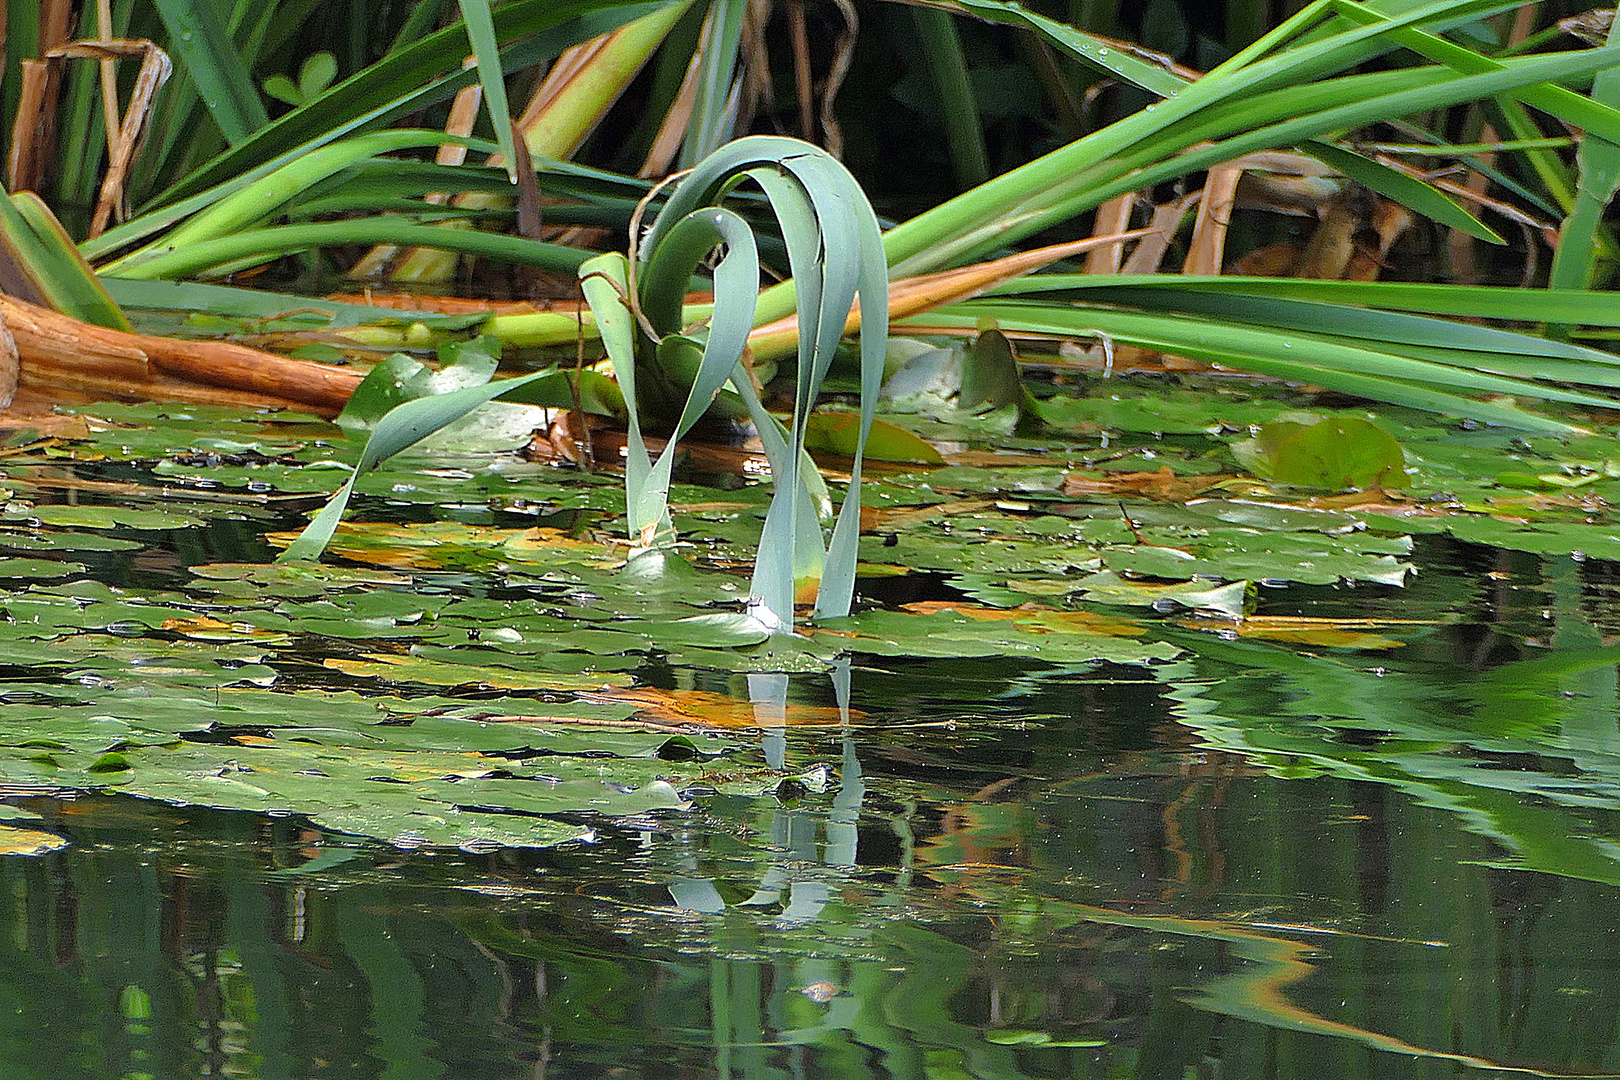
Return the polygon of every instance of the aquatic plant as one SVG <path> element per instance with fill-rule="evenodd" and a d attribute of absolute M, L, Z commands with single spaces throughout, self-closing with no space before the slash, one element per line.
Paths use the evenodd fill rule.
<path fill-rule="evenodd" d="M 1158 99 L 896 225 L 878 238 L 876 222 L 853 178 L 829 154 L 781 139 L 745 139 L 715 151 L 667 194 L 641 180 L 540 158 L 553 220 L 635 232 L 640 205 L 655 216 L 648 239 L 629 258 L 475 228 L 445 226 L 508 221 L 536 197 L 510 192 L 522 145 L 570 151 L 613 99 L 606 81 L 587 113 L 572 116 L 573 136 L 550 145 L 531 127 L 517 142 L 506 124 L 498 71 L 512 72 L 616 32 L 557 64 L 558 71 L 594 70 L 609 50 L 618 61 L 645 61 L 655 41 L 666 41 L 652 96 L 667 133 L 649 140 L 691 158 L 725 132 L 742 50 L 735 4 L 462 4 L 464 22 L 380 49 L 323 90 L 313 78 L 295 108 L 272 121 L 255 107 L 256 89 L 242 83 L 257 54 L 243 45 L 233 57 L 219 27 L 192 26 L 210 49 L 179 48 L 180 60 L 229 147 L 173 176 L 134 218 L 83 244 L 116 299 L 148 296 L 135 287 L 144 279 L 227 273 L 330 244 L 426 245 L 580 274 L 589 315 L 574 310 L 498 316 L 456 329 L 374 327 L 368 340 L 420 345 L 474 329 L 520 347 L 570 343 L 600 333 L 621 390 L 629 445 L 627 518 L 631 538 L 641 550 L 668 540 L 672 443 L 655 458 L 646 450 L 645 412 L 665 414 L 679 439 L 717 400 L 751 418 L 778 478 L 752 591 L 772 629 L 788 628 L 796 591 L 817 582 L 821 617 L 847 613 L 854 565 L 861 449 L 872 426 L 886 327 L 880 323 L 886 262 L 897 327 L 906 334 L 980 336 L 985 330 L 1139 348 L 1465 418 L 1564 434 L 1578 429 L 1582 416 L 1521 409 L 1516 398 L 1579 408 L 1609 408 L 1620 362 L 1602 349 L 1571 342 L 1571 328 L 1620 326 L 1610 294 L 1590 289 L 1614 245 L 1597 212 L 1614 193 L 1610 148 L 1620 142 L 1610 78 L 1620 44 L 1532 53 L 1534 42 L 1494 51 L 1480 24 L 1506 8 L 1489 0 L 1437 0 L 1397 13 L 1348 0 L 1317 0 L 1203 74 L 996 0 L 964 0 L 950 9 L 1016 28 L 1082 67 L 1136 87 Z M 1007 255 L 1007 248 L 1172 180 L 1249 168 L 1247 154 L 1286 146 L 1463 236 L 1502 239 L 1450 193 L 1363 145 L 1356 133 L 1389 122 L 1427 142 L 1435 154 L 1470 162 L 1540 211 L 1561 214 L 1563 237 L 1551 277 L 1556 289 L 1075 270 L 1045 267 L 1088 248 L 1117 247 L 1142 233 L 1108 234 Z M 821 519 L 831 510 L 805 453 L 810 419 L 840 335 L 864 326 L 855 470 L 828 548 Z M 437 402 L 409 402 L 372 431 L 362 470 L 486 400 L 561 401 L 559 373 L 536 373 L 517 381 L 462 386 Z M 493 136 L 387 129 L 393 119 L 458 96 L 472 103 L 475 81 L 495 114 Z M 1454 108 L 1482 100 L 1510 142 L 1476 144 L 1471 150 L 1440 135 Z M 965 62 L 934 8 L 916 25 L 944 45 L 928 77 L 964 104 Z M 786 424 L 766 410 L 753 378 L 796 351 L 794 410 Z M 969 124 L 953 123 L 951 153 L 963 178 L 983 175 L 986 160 Z M 1187 203 L 1148 230 L 1162 247 L 1187 217 L 1195 219 L 1193 245 L 1219 214 Z M 347 496 L 342 492 L 288 554 L 304 558 L 321 550 Z M 784 253 L 792 279 L 758 292 L 760 247 Z M 714 268 L 715 300 L 688 293 L 689 283 L 712 248 L 725 250 Z M 1580 127 L 1580 144 L 1543 136 L 1531 108 Z M 588 108 L 582 99 L 537 96 L 539 116 Z M 1480 144 L 1520 163 L 1520 180 L 1481 159 Z M 1459 320 L 1547 320 L 1545 334 Z M 741 198 L 734 188 L 745 176 L 766 198 Z M 1016 388 L 1002 387 L 988 404 L 1015 404 Z M 397 158 L 436 147 L 435 163 Z M 159 6 L 178 34 L 177 8 Z"/>
<path fill-rule="evenodd" d="M 726 386 L 741 401 L 758 431 L 771 466 L 775 493 L 763 527 L 751 592 L 760 618 L 773 628 L 791 629 L 795 592 L 805 585 L 816 589 L 816 615 L 847 616 L 853 592 L 863 456 L 882 378 L 887 330 L 887 281 L 877 220 L 854 178 L 833 157 L 808 144 L 782 138 L 750 137 L 717 150 L 684 177 L 660 213 L 635 263 L 614 254 L 581 265 L 581 281 L 625 397 L 630 431 L 626 473 L 629 535 L 643 548 L 669 538 L 668 491 L 677 440 L 699 420 Z M 744 178 L 759 184 L 770 201 L 786 241 L 797 306 L 798 346 L 793 413 L 786 429 L 763 406 L 743 356 L 755 320 L 760 264 L 751 228 L 745 220 L 719 203 Z M 857 295 L 862 313 L 859 422 L 847 495 L 826 547 L 819 521 L 827 495 L 804 449 L 809 418 Z M 646 451 L 637 403 L 637 368 L 650 368 L 687 395 L 672 435 L 655 462 Z M 718 243 L 726 252 L 714 267 L 714 304 L 699 323 L 688 323 L 682 304 L 693 270 Z"/>

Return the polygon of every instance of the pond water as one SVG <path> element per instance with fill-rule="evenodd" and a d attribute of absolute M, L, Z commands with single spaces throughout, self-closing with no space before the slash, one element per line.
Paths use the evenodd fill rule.
<path fill-rule="evenodd" d="M 1584 1075 L 1615 1070 L 1620 980 L 1620 909 L 1602 773 L 1615 745 L 1615 661 L 1526 636 L 1579 621 L 1579 599 L 1610 590 L 1597 568 L 1561 559 L 1534 565 L 1470 596 L 1476 618 L 1374 663 L 1223 642 L 1167 671 L 1113 667 L 1066 673 L 990 660 L 892 662 L 849 672 L 857 722 L 765 732 L 747 755 L 829 772 L 826 788 L 701 799 L 695 807 L 606 824 L 591 843 L 484 854 L 394 848 L 326 835 L 294 819 L 190 809 L 119 796 L 12 800 L 69 844 L 45 856 L 0 860 L 4 1076 L 341 1077 L 697 1076 L 1094 1077 Z M 1525 693 L 1558 712 L 1560 736 L 1540 751 L 1509 747 Z M 796 701 L 835 703 L 827 676 L 791 676 Z M 703 680 L 703 672 L 662 671 L 661 681 Z M 1357 598 L 1394 608 L 1393 589 Z"/>
<path fill-rule="evenodd" d="M 1261 587 L 1251 622 L 1272 636 L 1146 615 L 1159 655 L 1078 661 L 1048 662 L 1037 653 L 945 656 L 915 645 L 765 670 L 731 659 L 710 625 L 661 623 L 664 645 L 617 653 L 624 622 L 582 623 L 598 654 L 552 650 L 554 608 L 588 612 L 604 585 L 583 562 L 548 575 L 468 562 L 377 560 L 355 545 L 318 580 L 268 572 L 265 535 L 296 515 L 240 500 L 209 527 L 131 517 L 142 501 L 84 483 L 153 483 L 150 467 L 35 465 L 8 470 L 15 492 L 0 637 L 0 840 L 0 1075 L 7 1077 L 712 1077 L 1405 1077 L 1614 1075 L 1620 1071 L 1620 741 L 1615 563 L 1419 537 L 1410 584 Z M 519 638 L 477 684 L 459 668 L 484 605 L 499 603 Z M 656 621 L 660 585 L 609 600 Z M 78 498 L 44 497 L 49 477 L 72 478 Z M 873 578 L 863 587 L 894 607 L 898 585 Z M 923 597 L 962 596 L 956 585 L 922 580 Z"/>

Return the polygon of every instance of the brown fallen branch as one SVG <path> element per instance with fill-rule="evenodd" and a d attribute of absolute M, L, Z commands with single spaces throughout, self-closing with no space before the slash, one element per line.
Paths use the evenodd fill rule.
<path fill-rule="evenodd" d="M 80 400 L 175 401 L 252 408 L 294 408 L 329 417 L 339 413 L 362 377 L 354 371 L 283 357 L 233 343 L 185 340 L 129 333 L 94 325 L 0 294 L 0 319 L 13 342 L 18 360 L 18 394 L 49 403 L 70 396 Z M 0 349 L 0 389 L 5 388 L 4 351 Z"/>

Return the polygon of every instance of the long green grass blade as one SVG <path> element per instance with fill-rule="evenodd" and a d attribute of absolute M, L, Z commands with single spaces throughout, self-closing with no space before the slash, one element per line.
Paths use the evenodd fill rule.
<path fill-rule="evenodd" d="M 1620 116 L 1611 103 L 1584 96 L 1557 84 L 1528 84 L 1513 95 L 1525 103 L 1575 126 L 1612 130 Z M 1391 25 L 1387 35 L 1388 39 L 1428 59 L 1468 75 L 1506 69 L 1507 63 L 1481 54 L 1440 37 L 1409 26 Z M 1335 5 L 1336 13 L 1341 17 L 1353 20 L 1364 26 L 1375 26 L 1388 19 L 1368 5 L 1342 2 Z"/>
<path fill-rule="evenodd" d="M 1523 396 L 1605 408 L 1613 407 L 1613 400 L 1383 352 L 1360 345 L 1348 345 L 1302 332 L 1279 332 L 1251 325 L 1223 325 L 1202 319 L 1023 303 L 972 302 L 952 306 L 922 318 L 927 325 L 975 328 L 980 318 L 992 318 L 1004 329 L 1064 335 L 1103 333 L 1114 341 L 1195 358 L 1261 374 L 1290 373 L 1283 376 L 1380 400 L 1433 409 L 1455 415 L 1543 430 L 1566 425 L 1491 402 L 1481 402 L 1459 395 L 1456 390 Z M 1419 391 L 1431 404 L 1415 404 L 1414 391 Z"/>
<path fill-rule="evenodd" d="M 447 166 L 432 162 L 390 157 L 357 161 L 332 178 L 332 184 L 319 194 L 354 193 L 417 197 L 449 190 L 511 194 L 511 186 L 503 168 L 473 165 Z M 550 200 L 571 200 L 621 211 L 625 222 L 650 185 L 646 182 L 542 159 L 534 162 L 548 201 L 545 213 L 551 214 Z M 292 204 L 301 203 L 303 197 L 295 195 Z"/>
<path fill-rule="evenodd" d="M 1007 222 L 1006 232 L 993 238 L 988 230 L 965 252 L 975 254 L 1092 207 L 1118 195 L 1172 179 L 1258 150 L 1294 145 L 1327 132 L 1351 128 L 1393 116 L 1450 106 L 1469 100 L 1505 92 L 1527 83 L 1589 74 L 1620 61 L 1620 45 L 1557 55 L 1522 67 L 1457 78 L 1351 102 L 1278 122 L 1178 155 L 1154 154 L 1155 163 L 1095 187 L 1072 182 L 1073 194 L 1055 189 L 1044 194 Z"/>
<path fill-rule="evenodd" d="M 1443 225 L 1495 244 L 1505 243 L 1501 236 L 1480 221 L 1454 200 L 1426 182 L 1359 154 L 1341 148 L 1321 140 L 1312 140 L 1302 146 L 1305 152 L 1363 185 Z"/>
<path fill-rule="evenodd" d="M 1489 4 L 1443 0 L 1439 3 L 1419 5 L 1384 27 L 1353 30 L 1308 50 L 1294 50 L 1251 63 L 1251 59 L 1278 42 L 1269 37 L 1197 82 L 1189 84 L 1171 72 L 1140 60 L 1124 64 L 1117 49 L 1075 34 L 1055 34 L 1053 41 L 1075 44 L 1075 55 L 1094 63 L 1109 59 L 1120 74 L 1166 98 L 1153 111 L 1143 110 L 969 192 L 890 231 L 885 245 L 895 272 L 913 273 L 943 265 L 957 256 L 923 260 L 921 252 L 939 248 L 947 238 L 960 240 L 982 218 L 1005 214 L 1033 193 L 1043 192 L 1072 180 L 1076 173 L 1129 148 L 1143 145 L 1154 133 L 1234 95 L 1252 96 L 1259 85 L 1268 81 L 1286 83 L 1327 73 L 1364 57 L 1364 47 L 1385 30 L 1446 15 L 1483 10 Z M 1327 5 L 1313 5 L 1286 25 L 1290 33 L 1321 18 Z M 970 0 L 967 6 L 982 17 L 995 18 L 1005 6 L 988 0 Z"/>
<path fill-rule="evenodd" d="M 1451 367 L 1465 368 L 1531 382 L 1572 384 L 1611 390 L 1620 388 L 1620 368 L 1611 363 L 1600 364 L 1545 356 L 1525 355 L 1504 351 L 1485 351 L 1401 342 L 1376 342 L 1378 350 Z M 1365 346 L 1370 343 L 1361 337 L 1328 334 L 1318 331 L 1315 335 L 1352 346 Z M 1620 406 L 1620 398 L 1616 398 L 1610 407 Z"/>
<path fill-rule="evenodd" d="M 1032 289 L 1053 288 L 1084 290 L 1129 286 L 1147 290 L 1196 291 L 1303 299 L 1454 317 L 1479 317 L 1508 322 L 1545 321 L 1598 326 L 1620 326 L 1620 306 L 1613 292 L 1518 288 L 1422 283 L 1329 281 L 1315 279 L 1177 275 L 1123 275 L 1111 277 L 1076 275 L 1044 275 L 1023 280 L 1021 286 Z"/>
<path fill-rule="evenodd" d="M 1620 370 L 1620 357 L 1598 350 L 1487 326 L 1345 304 L 1253 294 L 1106 286 L 1100 289 L 1072 293 L 1094 303 L 1117 304 L 1147 310 L 1170 310 L 1225 320 L 1259 323 L 1280 328 L 1321 332 L 1373 343 L 1381 347 L 1400 346 L 1467 351 L 1481 355 L 1521 357 L 1536 363 L 1557 359 L 1588 370 L 1588 378 L 1600 378 L 1592 369 Z M 1046 283 L 1045 276 L 1012 283 L 988 294 L 1014 298 L 1040 295 L 1039 286 Z M 1606 374 L 1594 385 L 1609 385 Z"/>
<path fill-rule="evenodd" d="M 1498 143 L 1479 142 L 1456 145 L 1418 124 L 1399 122 L 1393 127 L 1421 141 L 1402 147 L 1384 146 L 1384 153 L 1429 154 L 1448 157 L 1462 157 L 1491 183 L 1523 201 L 1536 211 L 1553 217 L 1562 213 L 1545 195 L 1516 180 L 1494 162 L 1496 155 L 1531 153 L 1548 153 L 1574 144 L 1575 140 L 1567 137 L 1547 138 L 1505 139 Z"/>
<path fill-rule="evenodd" d="M 1422 77 L 1420 84 L 1393 93 L 1376 93 L 1267 124 L 1257 130 L 1207 130 L 1189 122 L 1172 138 L 1166 130 L 1224 101 L 1256 98 L 1265 89 L 1307 94 L 1310 86 L 1292 87 L 1301 77 L 1319 77 L 1384 35 L 1408 27 L 1479 13 L 1491 5 L 1445 2 L 1418 6 L 1388 21 L 1334 35 L 1331 39 L 1262 59 L 1238 71 L 1221 68 L 1146 110 L 1064 147 L 890 230 L 884 241 L 896 273 L 917 273 L 976 256 L 1096 205 L 1110 197 L 1258 149 L 1290 145 L 1365 123 L 1586 75 L 1614 64 L 1620 56 L 1609 47 L 1503 62 L 1496 69 L 1463 75 L 1444 68 Z M 1612 133 L 1619 117 L 1613 110 L 1589 110 L 1593 123 Z M 1177 151 L 1231 134 L 1214 147 L 1178 155 Z M 1115 159 L 1132 155 L 1155 164 L 1133 169 Z"/>
<path fill-rule="evenodd" d="M 460 23 L 431 34 L 336 84 L 313 100 L 300 106 L 189 174 L 153 200 L 158 205 L 174 202 L 226 182 L 269 161 L 299 155 L 364 126 L 381 126 L 396 118 L 441 102 L 476 80 L 476 72 L 461 68 L 468 41 L 465 25 Z M 503 65 L 516 71 L 553 58 L 566 48 L 600 35 L 665 5 L 659 0 L 628 4 L 610 0 L 517 0 L 491 12 L 497 40 L 503 44 Z"/>
<path fill-rule="evenodd" d="M 716 150 L 729 139 L 735 125 L 735 108 L 732 91 L 747 0 L 711 0 L 705 20 L 704 36 L 692 113 L 679 157 L 680 167 L 688 168 Z"/>
<path fill-rule="evenodd" d="M 1291 381 L 1309 384 L 1376 401 L 1527 431 L 1566 435 L 1582 433 L 1584 428 L 1536 414 L 1497 401 L 1479 401 L 1392 379 L 1377 378 L 1344 371 L 1322 372 L 1312 366 L 1270 357 L 1225 356 L 1212 352 L 1204 357 L 1211 362 Z"/>
<path fill-rule="evenodd" d="M 990 166 L 978 105 L 971 83 L 962 44 L 951 16 L 940 10 L 917 8 L 912 10 L 912 17 L 920 42 L 919 55 L 929 75 L 938 98 L 938 113 L 945 127 L 946 143 L 958 188 L 964 190 L 989 180 Z"/>
<path fill-rule="evenodd" d="M 1521 156 L 1530 166 L 1535 178 L 1541 185 L 1547 198 L 1566 213 L 1574 206 L 1574 188 L 1573 173 L 1553 150 L 1531 150 L 1523 151 Z M 1515 140 L 1526 140 L 1544 134 L 1523 104 L 1504 95 L 1500 95 L 1490 101 L 1481 103 L 1484 110 L 1490 114 L 1497 130 Z"/>
<path fill-rule="evenodd" d="M 269 124 L 262 101 L 228 31 L 219 21 L 212 5 L 191 0 L 154 0 L 155 6 L 167 29 L 183 73 L 195 86 L 213 122 L 232 146 L 240 145 Z"/>
<path fill-rule="evenodd" d="M 979 318 L 992 317 L 1002 329 L 1061 335 L 1094 335 L 1101 329 L 1115 341 L 1192 357 L 1236 369 L 1320 386 L 1374 400 L 1528 430 L 1567 433 L 1578 429 L 1572 425 L 1532 413 L 1497 400 L 1479 401 L 1427 383 L 1416 383 L 1391 372 L 1404 372 L 1421 379 L 1434 365 L 1298 336 L 1271 335 L 1263 342 L 1248 335 L 1204 334 L 1200 324 L 1167 320 L 1157 323 L 1108 318 L 1116 313 L 1088 309 L 1040 308 L 1034 305 L 964 304 L 896 324 L 901 328 L 911 325 L 956 328 L 967 333 L 977 328 Z M 1541 386 L 1481 376 L 1475 382 L 1513 385 L 1533 396 L 1544 396 Z M 1326 356 L 1348 365 L 1340 366 L 1322 362 Z M 1607 407 L 1608 399 L 1590 399 Z"/>
<path fill-rule="evenodd" d="M 405 129 L 369 133 L 324 145 L 285 164 L 220 197 L 185 221 L 160 241 L 121 258 L 106 266 L 102 272 L 118 276 L 132 276 L 137 268 L 150 261 L 178 255 L 185 261 L 185 249 L 210 241 L 228 239 L 241 230 L 276 214 L 280 209 L 314 185 L 357 162 L 386 153 L 456 141 L 440 132 Z"/>
<path fill-rule="evenodd" d="M 294 313 L 325 317 L 328 330 L 386 323 L 395 326 L 419 324 L 432 328 L 463 330 L 482 324 L 483 316 L 446 316 L 336 301 L 325 298 L 200 282 L 144 281 L 106 277 L 102 282 L 111 297 L 124 308 L 211 313 L 227 318 L 252 319 L 277 319 Z"/>
<path fill-rule="evenodd" d="M 938 6 L 947 11 L 963 11 L 983 20 L 1027 28 L 1033 31 L 1088 66 L 1135 86 L 1166 98 L 1186 86 L 1186 81 L 1162 65 L 1137 55 L 1133 50 L 1121 49 L 1117 44 L 1014 4 L 988 0 L 951 0 Z"/>
<path fill-rule="evenodd" d="M 509 193 L 512 187 L 503 170 L 477 166 L 442 166 L 430 162 L 379 156 L 355 160 L 327 177 L 333 186 L 323 189 L 318 182 L 293 190 L 285 206 L 289 215 L 297 208 L 307 209 L 316 192 L 375 192 L 381 195 L 418 195 L 449 190 Z M 648 182 L 571 163 L 540 159 L 535 163 L 548 196 L 574 199 L 611 212 L 611 224 L 622 226 L 650 186 Z M 204 210 L 304 156 L 294 155 L 251 171 L 236 180 L 137 218 L 81 245 L 81 251 L 92 260 L 108 255 Z M 482 152 L 493 152 L 494 144 L 468 138 L 467 145 Z M 564 206 L 554 211 L 556 221 L 567 221 L 568 208 Z M 441 133 L 435 136 L 440 143 L 446 140 Z M 581 219 L 580 223 L 607 224 Z"/>
<path fill-rule="evenodd" d="M 1371 343 L 1348 345 L 1323 339 L 1310 332 L 1272 329 L 1255 324 L 1230 324 L 1183 316 L 1127 312 L 1109 309 L 1064 309 L 1053 326 L 1081 324 L 1090 330 L 1130 344 L 1203 358 L 1207 355 L 1268 357 L 1322 368 L 1481 393 L 1515 395 L 1603 408 L 1614 407 L 1615 400 L 1540 384 L 1430 362 L 1379 350 Z M 1016 325 L 1030 328 L 1048 315 L 1045 304 L 1009 302 L 982 307 L 978 302 L 951 307 L 951 313 L 1014 320 Z"/>
<path fill-rule="evenodd" d="M 416 0 L 397 33 L 388 51 L 390 55 L 410 46 L 433 31 L 445 4 L 445 0 Z"/>
<path fill-rule="evenodd" d="M 1577 154 L 1578 170 L 1574 209 L 1563 221 L 1548 283 L 1552 288 L 1588 288 L 1593 285 L 1597 267 L 1597 254 L 1601 245 L 1604 212 L 1620 189 L 1620 143 L 1589 130 L 1584 133 Z M 1599 104 L 1620 107 L 1620 68 L 1612 68 L 1597 74 L 1591 95 Z M 1609 43 L 1620 42 L 1620 37 L 1611 29 Z"/>
<path fill-rule="evenodd" d="M 446 229 L 393 217 L 375 216 L 338 221 L 310 222 L 263 228 L 182 244 L 133 264 L 121 264 L 102 271 L 108 276 L 147 280 L 174 279 L 237 266 L 245 261 L 248 265 L 319 247 L 352 244 L 432 247 L 571 274 L 592 254 L 587 250 L 510 235 L 462 229 Z"/>
<path fill-rule="evenodd" d="M 489 0 L 458 0 L 475 59 L 483 94 L 483 102 L 488 113 L 512 183 L 517 183 L 517 156 L 515 151 L 510 109 L 508 105 L 502 63 Z"/>

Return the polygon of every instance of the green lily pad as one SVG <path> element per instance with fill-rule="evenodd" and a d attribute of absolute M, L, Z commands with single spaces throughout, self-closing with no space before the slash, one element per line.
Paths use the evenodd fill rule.
<path fill-rule="evenodd" d="M 1246 430 L 1272 420 L 1292 406 L 1283 402 L 1258 398 L 1226 388 L 1211 386 L 1194 391 L 1183 388 L 1145 387 L 1123 378 L 1092 383 L 1089 396 L 1076 397 L 1061 393 L 1037 402 L 1039 419 L 1051 429 L 1090 435 L 1105 431 L 1160 435 L 1195 435 Z"/>
<path fill-rule="evenodd" d="M 1282 418 L 1261 427 L 1255 438 L 1233 445 L 1233 455 L 1255 474 L 1282 484 L 1331 490 L 1403 487 L 1406 483 L 1404 454 L 1399 443 L 1388 433 L 1367 419 L 1351 416 Z"/>
<path fill-rule="evenodd" d="M 867 460 L 921 464 L 943 464 L 944 458 L 930 443 L 896 424 L 879 417 L 874 419 L 865 450 Z M 805 446 L 810 452 L 853 458 L 859 433 L 859 414 L 848 410 L 822 409 L 812 414 L 806 422 Z"/>
<path fill-rule="evenodd" d="M 984 1037 L 988 1042 L 998 1045 L 1042 1047 L 1063 1047 L 1086 1048 L 1108 1046 L 1107 1040 L 1090 1038 L 1079 1039 L 1065 1038 L 1044 1031 L 1006 1028 L 986 1031 Z"/>
<path fill-rule="evenodd" d="M 841 643 L 852 651 L 883 656 L 946 657 L 1001 656 L 1068 664 L 1107 660 L 1118 663 L 1142 663 L 1173 658 L 1181 650 L 1167 643 L 1135 640 L 1145 629 L 1133 623 L 1081 611 L 1064 611 L 1050 608 L 1012 611 L 940 604 L 913 611 L 876 611 L 818 623 L 811 637 Z"/>
<path fill-rule="evenodd" d="M 1198 581 L 1168 583 L 1127 580 L 1110 570 L 1088 575 L 1074 583 L 1077 592 L 1086 600 L 1112 605 L 1160 607 L 1167 601 L 1189 609 L 1211 611 L 1233 618 L 1240 618 L 1247 609 L 1253 590 L 1252 582 L 1242 580 L 1215 585 Z"/>
<path fill-rule="evenodd" d="M 65 505 L 53 504 L 35 506 L 24 512 L 6 515 L 11 521 L 23 516 L 50 526 L 69 528 L 121 528 L 156 531 L 198 527 L 204 523 L 202 518 L 168 511 L 144 509 L 136 507 L 94 504 Z"/>
<path fill-rule="evenodd" d="M 725 736 L 582 727 L 578 724 L 623 720 L 633 704 L 509 702 L 496 711 L 458 702 L 455 716 L 443 700 L 368 699 L 356 694 L 235 690 L 209 696 L 168 695 L 162 698 L 101 684 L 56 685 L 54 703 L 0 704 L 0 778 L 95 790 L 105 788 L 175 803 L 304 815 L 319 826 L 405 845 L 542 846 L 589 836 L 592 820 L 688 808 L 678 786 L 706 770 L 705 762 L 739 748 Z"/>
<path fill-rule="evenodd" d="M 93 552 L 131 551 L 140 549 L 143 545 L 138 541 L 96 534 L 54 531 L 36 534 L 11 532 L 0 526 L 0 548 L 22 551 L 52 551 Z"/>
<path fill-rule="evenodd" d="M 983 328 L 965 352 L 962 363 L 962 380 L 959 402 L 961 408 L 972 411 L 981 411 L 1005 408 L 1019 409 L 1024 405 L 1026 391 L 1011 344 L 1005 334 L 993 328 Z"/>
<path fill-rule="evenodd" d="M 445 687 L 468 686 L 521 690 L 542 690 L 559 691 L 596 690 L 608 685 L 628 685 L 631 679 L 619 673 L 594 671 L 578 674 L 550 672 L 520 672 L 507 668 L 497 668 L 429 659 L 423 656 L 371 653 L 361 659 L 333 658 L 326 661 L 327 666 L 353 677 L 377 679 L 397 683 L 414 683 Z"/>
<path fill-rule="evenodd" d="M 34 579 L 66 577 L 85 572 L 87 567 L 82 563 L 20 558 L 0 558 L 0 578 L 19 579 Z"/>

